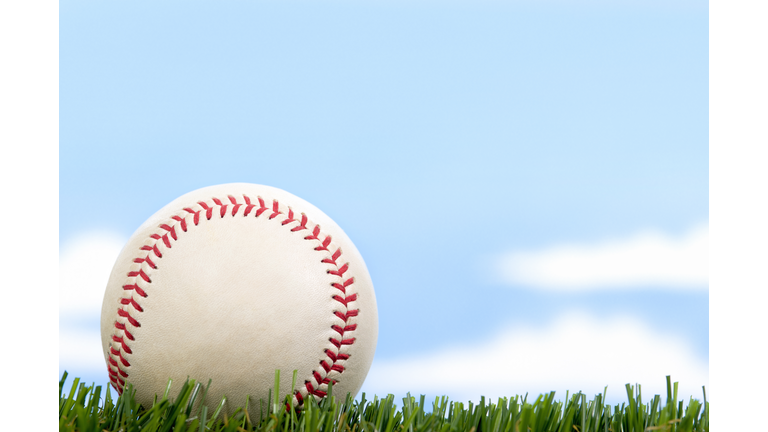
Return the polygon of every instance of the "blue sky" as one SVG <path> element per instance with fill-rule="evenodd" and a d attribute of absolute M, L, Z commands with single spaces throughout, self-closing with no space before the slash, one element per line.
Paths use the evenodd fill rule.
<path fill-rule="evenodd" d="M 100 271 L 108 273 L 122 241 L 151 214 L 178 195 L 208 185 L 239 181 L 278 186 L 315 204 L 344 228 L 364 256 L 376 288 L 380 320 L 379 344 L 370 377 L 363 390 L 380 394 L 404 392 L 387 371 L 448 364 L 465 353 L 482 352 L 497 375 L 442 388 L 436 380 L 413 381 L 407 390 L 432 396 L 454 391 L 457 398 L 558 390 L 597 392 L 609 383 L 618 402 L 625 383 L 638 381 L 646 388 L 663 388 L 665 363 L 602 375 L 589 369 L 547 382 L 545 372 L 526 369 L 527 382 L 500 370 L 508 364 L 530 365 L 517 351 L 545 358 L 551 345 L 526 345 L 524 335 L 543 341 L 560 341 L 569 328 L 605 338 L 573 347 L 572 357 L 588 359 L 601 349 L 632 353 L 633 346 L 616 340 L 616 328 L 635 338 L 640 353 L 664 346 L 675 352 L 668 369 L 690 373 L 680 378 L 683 391 L 700 398 L 701 381 L 708 369 L 709 301 L 705 263 L 696 260 L 706 241 L 709 216 L 708 81 L 708 10 L 696 3 L 609 6 L 600 2 L 450 2 L 335 2 L 318 6 L 307 2 L 111 4 L 84 1 L 60 4 L 60 250 L 62 275 L 69 274 L 99 247 Z M 71 340 L 86 346 L 98 332 L 98 312 L 63 302 L 60 311 L 60 346 Z M 596 268 L 580 286 L 508 273 L 515 262 L 535 263 L 567 277 L 575 262 Z M 97 343 L 93 356 L 83 360 L 60 350 L 60 369 L 97 382 L 107 380 Z M 62 284 L 62 291 L 86 304 L 101 304 L 98 274 L 88 287 Z M 695 262 L 684 275 L 647 263 L 667 252 L 673 262 Z M 606 277 L 600 251 L 625 260 L 611 268 L 628 270 Z"/>

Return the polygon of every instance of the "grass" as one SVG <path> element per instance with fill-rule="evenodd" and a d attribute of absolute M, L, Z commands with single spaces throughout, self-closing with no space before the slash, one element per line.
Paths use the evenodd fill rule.
<path fill-rule="evenodd" d="M 218 416 L 226 400 L 221 399 L 212 413 L 202 404 L 193 411 L 194 401 L 204 400 L 208 386 L 187 379 L 176 398 L 169 398 L 170 380 L 164 395 L 150 407 L 142 407 L 132 398 L 133 390 L 129 385 L 120 397 L 114 400 L 108 386 L 102 400 L 102 386 L 85 385 L 76 377 L 66 397 L 62 393 L 67 376 L 65 371 L 60 381 L 60 431 L 179 432 L 183 431 L 252 432 L 501 432 L 665 432 L 709 431 L 709 406 L 704 388 L 704 403 L 692 398 L 685 404 L 677 399 L 677 385 L 667 375 L 667 394 L 664 403 L 658 394 L 644 405 L 640 387 L 626 386 L 628 402 L 613 406 L 603 403 L 604 394 L 598 394 L 590 401 L 580 392 L 566 397 L 564 401 L 555 401 L 555 392 L 540 395 L 532 402 L 521 396 L 498 399 L 495 403 L 482 397 L 478 404 L 449 401 L 447 397 L 438 397 L 428 405 L 423 394 L 418 399 L 409 395 L 397 406 L 392 395 L 368 401 L 364 392 L 359 402 L 348 395 L 339 399 L 329 389 L 329 396 L 316 403 L 313 398 L 306 398 L 304 407 L 298 411 L 288 404 L 289 396 L 279 397 L 279 371 L 276 371 L 274 391 L 267 402 L 259 401 L 259 416 L 258 420 L 250 418 L 247 404 L 229 416 Z"/>

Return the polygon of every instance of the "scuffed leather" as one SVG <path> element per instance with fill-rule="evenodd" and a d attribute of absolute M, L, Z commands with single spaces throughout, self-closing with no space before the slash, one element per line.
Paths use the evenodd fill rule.
<path fill-rule="evenodd" d="M 244 405 L 250 394 L 251 416 L 258 415 L 260 398 L 267 404 L 268 390 L 273 387 L 275 369 L 281 369 L 281 395 L 289 394 L 293 369 L 298 370 L 297 389 L 304 398 L 309 397 L 305 381 L 313 388 L 326 392 L 328 384 L 318 383 L 317 376 L 334 380 L 334 394 L 358 393 L 373 360 L 378 334 L 378 315 L 373 285 L 361 255 L 341 228 L 315 206 L 283 190 L 261 185 L 238 183 L 207 187 L 185 194 L 162 208 L 137 229 L 119 255 L 106 286 L 101 319 L 102 348 L 109 368 L 111 360 L 120 365 L 119 377 L 136 388 L 136 399 L 147 408 L 156 394 L 161 398 L 170 377 L 173 381 L 170 396 L 175 397 L 187 376 L 205 384 L 213 380 L 205 402 L 211 412 L 226 394 L 225 415 Z M 347 360 L 336 358 L 336 370 L 325 371 L 330 364 L 328 349 L 333 357 L 349 356 Z M 342 251 L 335 264 L 324 263 L 339 247 Z M 357 315 L 343 320 L 334 312 L 345 313 L 357 309 Z M 117 315 L 119 309 L 126 311 L 140 326 L 133 326 L 127 317 Z M 244 216 L 246 209 L 244 194 L 256 205 Z M 351 280 L 344 295 L 334 285 Z M 300 224 L 302 215 L 307 216 L 306 229 L 291 231 Z M 328 250 L 315 250 L 329 234 Z M 268 208 L 257 217 L 260 196 Z M 123 286 L 137 284 L 147 297 Z M 320 225 L 318 240 L 305 240 Z M 328 272 L 337 271 L 345 264 L 349 264 L 342 277 Z M 274 199 L 278 201 L 280 214 L 272 218 Z M 290 208 L 297 220 L 284 224 Z M 227 207 L 222 218 L 215 198 Z M 123 326 L 135 338 L 131 341 L 116 324 Z M 234 216 L 230 195 L 240 205 Z M 200 201 L 212 209 L 210 221 Z M 142 250 L 142 246 L 154 247 L 163 257 L 157 257 L 154 250 Z M 134 275 L 142 270 L 151 282 Z M 193 224 L 194 213 L 200 211 L 198 225 Z M 347 340 L 339 349 L 332 341 Z M 346 306 L 338 299 L 353 299 Z M 338 328 L 349 329 L 341 337 Z M 148 256 L 150 261 L 134 262 Z"/>

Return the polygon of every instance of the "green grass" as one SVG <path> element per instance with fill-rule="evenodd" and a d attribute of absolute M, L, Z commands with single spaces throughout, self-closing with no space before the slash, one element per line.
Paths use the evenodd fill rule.
<path fill-rule="evenodd" d="M 628 402 L 613 406 L 604 403 L 604 394 L 599 394 L 590 400 L 580 392 L 566 397 L 564 401 L 555 401 L 555 392 L 539 395 L 533 402 L 524 397 L 501 398 L 494 402 L 481 397 L 479 404 L 454 402 L 444 396 L 427 403 L 424 396 L 403 398 L 400 406 L 395 403 L 393 395 L 369 400 L 362 394 L 361 400 L 354 400 L 348 395 L 338 399 L 332 392 L 318 404 L 309 397 L 301 411 L 286 408 L 289 397 L 279 398 L 279 370 L 276 374 L 274 393 L 266 403 L 260 401 L 259 406 L 260 418 L 250 418 L 247 407 L 240 408 L 229 416 L 219 416 L 225 400 L 219 401 L 212 413 L 202 404 L 193 411 L 194 401 L 205 400 L 207 386 L 187 379 L 176 398 L 169 398 L 170 381 L 164 396 L 155 402 L 152 407 L 141 407 L 132 397 L 133 391 L 130 386 L 115 400 L 108 386 L 102 400 L 102 386 L 85 385 L 76 377 L 66 397 L 62 394 L 67 376 L 65 371 L 60 381 L 60 431 L 142 431 L 153 432 L 182 431 L 337 432 L 527 432 L 616 432 L 667 431 L 672 432 L 709 431 L 709 405 L 704 391 L 704 403 L 692 398 L 685 404 L 677 399 L 677 385 L 667 377 L 667 396 L 665 402 L 657 394 L 647 403 L 643 404 L 640 386 L 626 386 Z"/>

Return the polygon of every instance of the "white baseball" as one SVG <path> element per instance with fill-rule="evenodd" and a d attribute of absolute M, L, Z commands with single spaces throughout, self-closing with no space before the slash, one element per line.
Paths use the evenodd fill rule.
<path fill-rule="evenodd" d="M 185 194 L 159 210 L 137 229 L 119 255 L 107 284 L 101 315 L 102 346 L 112 385 L 121 393 L 127 383 L 133 384 L 138 402 L 149 408 L 156 393 L 161 398 L 169 378 L 174 380 L 170 395 L 174 398 L 187 376 L 204 384 L 213 379 L 205 402 L 211 410 L 226 395 L 225 415 L 244 405 L 248 394 L 257 413 L 260 399 L 267 403 L 268 390 L 273 387 L 275 369 L 281 369 L 281 394 L 289 393 L 293 369 L 299 372 L 293 403 L 300 404 L 311 394 L 318 400 L 324 396 L 331 381 L 336 395 L 359 392 L 371 364 L 377 343 L 378 317 L 373 285 L 361 255 L 341 228 L 315 206 L 283 190 L 261 185 L 238 183 L 207 187 Z"/>

